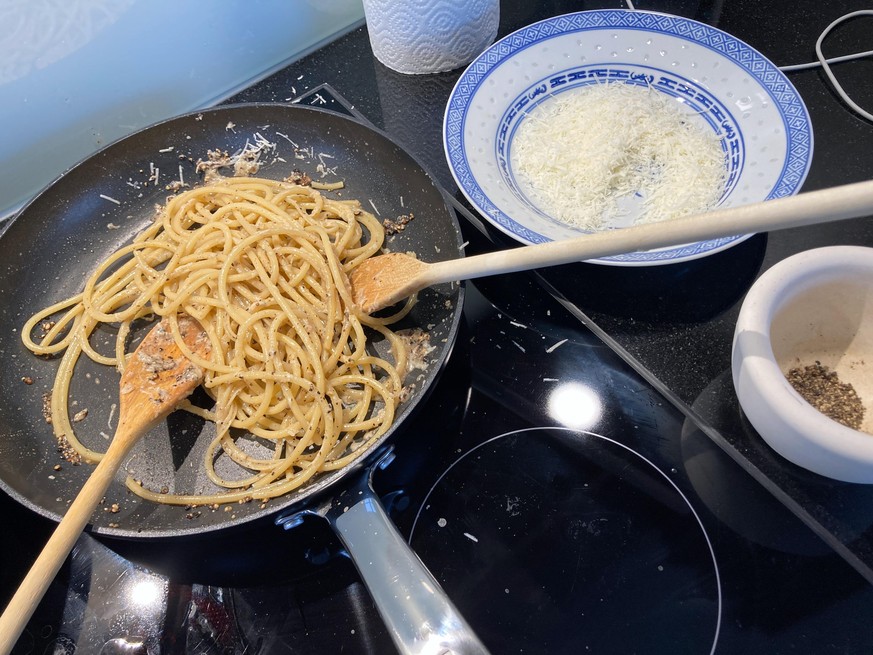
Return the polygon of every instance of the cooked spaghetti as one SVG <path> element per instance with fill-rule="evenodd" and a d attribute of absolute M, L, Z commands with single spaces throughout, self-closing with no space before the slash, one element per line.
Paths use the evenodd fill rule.
<path fill-rule="evenodd" d="M 333 201 L 307 186 L 255 178 L 230 178 L 176 195 L 160 210 L 155 222 L 99 265 L 78 295 L 44 309 L 27 322 L 22 334 L 25 345 L 37 355 L 63 353 L 51 393 L 50 414 L 55 435 L 89 462 L 99 461 L 101 454 L 88 448 L 75 436 L 69 406 L 71 378 L 80 355 L 123 371 L 129 352 L 133 322 L 170 316 L 177 343 L 181 341 L 175 317 L 184 312 L 199 320 L 213 345 L 211 359 L 203 362 L 180 343 L 184 353 L 207 372 L 203 385 L 215 405 L 205 409 L 186 401 L 181 407 L 217 424 L 204 464 L 210 480 L 223 491 L 209 496 L 151 491 L 129 478 L 127 487 L 141 496 L 164 503 L 198 505 L 271 498 L 297 488 L 322 471 L 341 468 L 360 455 L 390 427 L 400 398 L 407 354 L 403 339 L 387 326 L 407 313 L 411 304 L 389 318 L 368 317 L 353 305 L 347 276 L 352 269 L 382 248 L 384 232 L 380 222 L 354 201 Z M 94 344 L 93 332 L 103 323 L 117 328 L 113 354 L 103 354 Z M 381 334 L 390 346 L 392 362 L 374 354 L 368 346 L 367 330 Z M 45 332 L 37 341 L 31 336 L 40 326 Z"/>

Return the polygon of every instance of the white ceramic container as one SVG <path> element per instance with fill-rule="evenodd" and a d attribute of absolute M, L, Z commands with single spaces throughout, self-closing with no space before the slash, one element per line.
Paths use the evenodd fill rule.
<path fill-rule="evenodd" d="M 751 288 L 744 301 L 738 318 L 733 342 L 732 363 L 733 380 L 740 404 L 749 421 L 771 447 L 791 462 L 821 475 L 848 482 L 873 483 L 873 311 L 873 247 L 835 246 L 806 251 L 785 259 L 764 273 Z M 865 406 L 865 418 L 860 430 L 849 428 L 819 412 L 792 387 L 785 376 L 789 370 L 818 362 L 837 372 L 840 381 L 853 385 Z"/>

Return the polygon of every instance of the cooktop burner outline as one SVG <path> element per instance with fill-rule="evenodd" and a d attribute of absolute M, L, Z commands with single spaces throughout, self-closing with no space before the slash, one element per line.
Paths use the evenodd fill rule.
<path fill-rule="evenodd" d="M 451 463 L 427 491 L 413 521 L 408 540 L 446 589 L 467 603 L 462 610 L 486 642 L 508 635 L 513 646 L 556 647 L 533 639 L 549 640 L 549 630 L 579 630 L 578 640 L 595 648 L 599 637 L 586 628 L 599 625 L 615 641 L 614 624 L 595 620 L 599 612 L 627 611 L 625 646 L 670 642 L 675 652 L 703 652 L 700 648 L 713 599 L 716 612 L 709 653 L 715 652 L 722 622 L 722 587 L 715 550 L 705 526 L 692 502 L 663 469 L 633 448 L 598 433 L 562 427 L 529 427 L 500 434 L 468 449 Z M 549 618 L 526 623 L 521 617 L 540 613 Z M 516 617 L 511 624 L 501 624 L 503 615 Z M 674 539 L 679 530 L 694 530 L 679 539 Z M 501 652 L 508 644 L 489 645 Z M 681 647 L 672 641 L 685 639 Z M 451 553 L 448 561 L 440 554 Z"/>

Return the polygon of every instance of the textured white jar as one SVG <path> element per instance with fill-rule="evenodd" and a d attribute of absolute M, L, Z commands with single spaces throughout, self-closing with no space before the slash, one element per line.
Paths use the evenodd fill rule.
<path fill-rule="evenodd" d="M 401 73 L 416 74 L 436 73 L 456 69 L 469 63 L 492 43 L 497 34 L 499 19 L 499 0 L 364 0 L 363 4 L 372 49 L 378 60 L 388 67 Z"/>

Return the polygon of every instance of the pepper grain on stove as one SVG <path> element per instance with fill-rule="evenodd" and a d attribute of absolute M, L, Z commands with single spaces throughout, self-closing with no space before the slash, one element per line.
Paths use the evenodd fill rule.
<path fill-rule="evenodd" d="M 852 385 L 841 381 L 836 372 L 817 361 L 813 364 L 792 368 L 785 376 L 793 388 L 808 402 L 819 411 L 830 418 L 848 427 L 859 430 L 863 422 L 865 411 L 863 403 Z"/>

